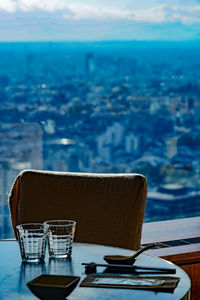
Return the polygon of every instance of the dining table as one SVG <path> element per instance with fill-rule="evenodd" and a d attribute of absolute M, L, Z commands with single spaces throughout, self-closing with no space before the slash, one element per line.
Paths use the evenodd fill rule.
<path fill-rule="evenodd" d="M 47 251 L 44 263 L 22 263 L 19 246 L 17 240 L 0 240 L 0 300 L 31 300 L 38 299 L 28 288 L 27 283 L 41 274 L 75 276 L 79 276 L 80 280 L 77 286 L 67 298 L 69 300 L 106 300 L 110 299 L 119 300 L 134 300 L 146 299 L 150 300 L 155 299 L 165 300 L 190 299 L 190 294 L 191 284 L 190 279 L 186 273 L 181 268 L 170 262 L 154 256 L 144 253 L 138 256 L 134 265 L 141 267 L 171 268 L 175 269 L 175 274 L 166 274 L 161 271 L 143 270 L 141 268 L 137 270 L 137 276 L 174 276 L 180 279 L 176 287 L 173 291 L 164 291 L 137 289 L 133 289 L 88 287 L 81 287 L 80 284 L 87 276 L 83 263 L 88 263 L 93 262 L 97 264 L 105 264 L 103 257 L 110 254 L 130 255 L 133 251 L 116 247 L 76 242 L 73 243 L 72 254 L 71 258 L 62 260 L 60 259 L 49 259 Z M 97 266 L 96 271 L 97 274 L 105 274 L 105 267 Z"/>

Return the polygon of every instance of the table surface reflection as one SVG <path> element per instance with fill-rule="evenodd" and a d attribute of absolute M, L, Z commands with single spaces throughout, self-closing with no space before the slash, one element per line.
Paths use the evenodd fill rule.
<path fill-rule="evenodd" d="M 114 247 L 110 247 L 99 245 L 95 245 L 83 243 L 74 243 L 71 260 L 49 260 L 47 255 L 44 264 L 22 264 L 19 249 L 17 241 L 7 241 L 0 241 L 0 299 L 5 300 L 20 299 L 26 300 L 37 299 L 29 290 L 25 283 L 42 274 L 72 275 L 81 277 L 80 283 L 85 276 L 85 268 L 80 264 L 83 262 L 87 262 L 105 263 L 102 257 L 106 254 L 122 254 L 127 255 L 131 253 L 131 251 Z M 125 289 L 101 288 L 87 288 L 77 286 L 75 290 L 66 298 L 70 300 L 110 299 L 120 300 L 137 299 L 144 299 L 148 296 L 148 300 L 155 299 L 159 299 L 163 300 L 168 299 L 190 299 L 190 280 L 186 273 L 180 268 L 171 263 L 156 257 L 145 254 L 141 254 L 137 260 L 137 265 L 141 266 L 160 267 L 176 267 L 176 275 L 167 275 L 181 277 L 177 287 L 173 293 L 159 292 Z M 103 272 L 103 268 L 97 268 L 98 273 Z"/>

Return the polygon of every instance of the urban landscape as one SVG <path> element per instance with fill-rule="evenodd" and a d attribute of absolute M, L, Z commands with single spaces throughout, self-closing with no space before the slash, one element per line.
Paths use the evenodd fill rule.
<path fill-rule="evenodd" d="M 17 174 L 24 169 L 38 169 L 75 172 L 140 173 L 147 177 L 148 193 L 145 217 L 145 221 L 164 220 L 199 215 L 200 211 L 200 58 L 200 42 L 142 42 L 114 41 L 112 42 L 34 42 L 0 43 L 0 197 L 0 237 L 12 237 L 8 206 L 8 193 Z"/>

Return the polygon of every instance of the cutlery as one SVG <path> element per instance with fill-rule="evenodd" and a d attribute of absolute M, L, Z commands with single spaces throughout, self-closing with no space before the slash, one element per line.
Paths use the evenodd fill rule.
<path fill-rule="evenodd" d="M 120 255 L 106 255 L 104 256 L 104 260 L 109 264 L 117 264 L 121 265 L 122 264 L 126 265 L 130 265 L 134 264 L 135 261 L 137 256 L 138 256 L 145 251 L 149 249 L 154 248 L 159 245 L 157 244 L 159 243 L 151 243 L 140 249 L 132 254 L 128 256 Z"/>
<path fill-rule="evenodd" d="M 146 270 L 159 271 L 166 272 L 170 274 L 174 274 L 176 273 L 176 269 L 174 268 L 151 267 L 141 266 L 123 265 L 115 264 L 101 264 L 92 262 L 90 263 L 82 263 L 82 265 L 86 266 L 86 271 L 96 272 L 96 268 L 97 266 L 102 267 L 106 267 L 111 269 L 113 268 L 121 270 L 125 269 L 130 271 L 133 270 L 133 271 L 138 270 Z"/>

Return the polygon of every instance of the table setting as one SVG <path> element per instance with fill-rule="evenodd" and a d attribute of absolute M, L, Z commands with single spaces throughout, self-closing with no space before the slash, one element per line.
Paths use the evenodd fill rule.
<path fill-rule="evenodd" d="M 124 255 L 120 254 L 120 248 L 78 243 L 74 242 L 76 222 L 72 220 L 48 220 L 43 223 L 29 223 L 17 225 L 17 241 L 21 256 L 21 268 L 25 275 L 26 270 L 38 268 L 37 276 L 29 276 L 28 282 L 25 277 L 22 281 L 35 296 L 40 299 L 72 299 L 76 292 L 80 293 L 79 290 L 85 290 L 80 294 L 89 293 L 88 289 L 98 290 L 102 289 L 102 294 L 101 298 L 103 299 L 103 289 L 118 290 L 122 293 L 125 289 L 137 293 L 137 290 L 149 291 L 163 292 L 167 295 L 173 293 L 179 283 L 180 278 L 174 265 L 165 267 L 148 264 L 148 256 L 142 253 L 151 248 L 156 247 L 156 244 L 151 244 L 137 251 L 128 252 Z M 77 258 L 77 253 L 73 258 L 73 254 L 77 249 L 77 243 L 79 248 L 80 254 L 85 245 L 88 247 L 88 256 Z M 96 251 L 94 258 L 89 252 L 94 246 Z M 141 257 L 146 258 L 144 264 L 141 264 Z M 78 268 L 78 272 L 73 267 L 74 262 Z M 103 251 L 98 252 L 102 247 Z M 92 263 L 89 259 L 93 259 Z M 64 271 L 65 267 L 68 271 Z M 90 298 L 89 296 L 84 299 Z"/>

